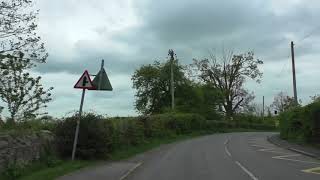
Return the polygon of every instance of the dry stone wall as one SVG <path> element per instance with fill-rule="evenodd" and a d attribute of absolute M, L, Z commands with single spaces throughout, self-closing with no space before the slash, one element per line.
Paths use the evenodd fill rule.
<path fill-rule="evenodd" d="M 31 133 L 27 135 L 26 134 L 22 135 L 22 134 L 18 135 L 13 133 L 0 133 L 0 172 L 3 171 L 8 163 L 18 163 L 27 164 L 34 160 L 38 160 L 42 153 L 45 146 L 53 142 L 53 136 L 51 132 L 47 131 L 43 131 L 36 133 Z"/>

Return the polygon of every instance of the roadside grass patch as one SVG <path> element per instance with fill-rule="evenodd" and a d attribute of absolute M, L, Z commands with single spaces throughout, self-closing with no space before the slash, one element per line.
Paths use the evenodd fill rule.
<path fill-rule="evenodd" d="M 33 166 L 32 164 L 31 168 L 25 169 L 29 172 L 24 173 L 26 174 L 17 179 L 20 180 L 52 180 L 60 176 L 80 169 L 88 166 L 96 164 L 98 162 L 90 161 L 62 161 L 62 162 L 58 164 L 54 167 L 42 167 L 38 165 L 39 166 Z"/>

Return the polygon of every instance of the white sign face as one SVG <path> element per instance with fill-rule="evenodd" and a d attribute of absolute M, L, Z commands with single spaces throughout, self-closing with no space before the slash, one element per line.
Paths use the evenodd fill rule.
<path fill-rule="evenodd" d="M 74 84 L 74 88 L 87 89 L 95 89 L 94 85 L 93 85 L 91 80 L 90 77 L 90 76 L 87 70 L 86 70 L 75 85 Z"/>

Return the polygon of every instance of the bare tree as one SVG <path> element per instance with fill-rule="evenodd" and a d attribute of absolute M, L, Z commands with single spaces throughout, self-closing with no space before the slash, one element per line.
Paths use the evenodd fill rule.
<path fill-rule="evenodd" d="M 263 64 L 263 61 L 254 58 L 254 53 L 250 52 L 243 54 L 235 55 L 231 52 L 227 54 L 225 52 L 223 56 L 219 62 L 215 55 L 211 55 L 209 59 L 198 60 L 194 59 L 193 65 L 195 65 L 199 77 L 203 82 L 211 84 L 216 88 L 220 90 L 224 100 L 221 105 L 227 117 L 231 117 L 238 110 L 245 106 L 254 99 L 253 94 L 244 89 L 243 85 L 246 79 L 249 78 L 260 82 L 262 74 L 258 68 L 258 65 Z"/>
<path fill-rule="evenodd" d="M 285 111 L 291 108 L 296 106 L 296 104 L 294 98 L 289 96 L 285 93 L 283 92 L 278 93 L 274 98 L 274 102 L 273 100 L 272 106 L 276 111 L 280 112 L 280 113 Z"/>
<path fill-rule="evenodd" d="M 317 94 L 313 96 L 310 96 L 310 98 L 312 101 L 313 102 L 320 102 L 320 95 L 318 94 Z"/>

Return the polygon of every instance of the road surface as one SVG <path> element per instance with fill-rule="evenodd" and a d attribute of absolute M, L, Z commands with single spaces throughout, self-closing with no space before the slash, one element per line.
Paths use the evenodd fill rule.
<path fill-rule="evenodd" d="M 309 169 L 320 168 L 320 162 L 315 159 L 307 157 L 279 147 L 268 142 L 266 138 L 274 133 L 229 133 L 225 134 L 216 134 L 192 139 L 177 143 L 166 145 L 146 153 L 141 154 L 131 159 L 125 161 L 110 163 L 96 167 L 90 168 L 59 178 L 59 180 L 106 180 L 104 179 L 113 180 L 320 180 L 320 174 L 311 173 L 313 172 Z"/>
<path fill-rule="evenodd" d="M 266 137 L 272 133 L 232 133 L 224 134 L 212 135 L 194 139 L 179 143 L 167 149 L 154 154 L 141 165 L 127 176 L 126 179 L 131 180 L 222 180 L 313 180 L 320 180 L 320 174 L 308 173 L 302 171 L 313 168 L 320 167 L 320 161 L 280 148 L 268 142 Z"/>

